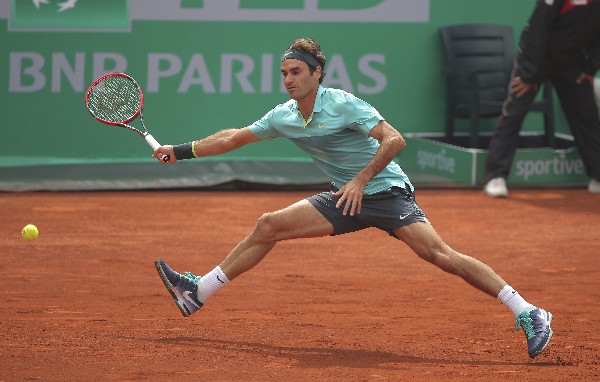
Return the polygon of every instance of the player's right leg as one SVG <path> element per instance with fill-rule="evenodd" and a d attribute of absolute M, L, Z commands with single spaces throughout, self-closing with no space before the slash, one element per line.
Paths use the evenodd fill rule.
<path fill-rule="evenodd" d="M 221 268 L 230 280 L 249 270 L 261 261 L 264 257 L 275 245 L 279 241 L 300 238 L 321 237 L 333 234 L 333 225 L 306 200 L 302 200 L 288 207 L 278 211 L 264 214 L 259 218 L 255 227 L 251 233 L 239 243 L 220 265 Z"/>
<path fill-rule="evenodd" d="M 181 274 L 173 270 L 160 258 L 155 261 L 156 268 L 162 280 L 182 314 L 187 317 L 202 307 L 206 299 L 230 281 L 257 265 L 275 245 L 279 241 L 298 238 L 319 237 L 333 234 L 333 226 L 321 213 L 306 200 L 302 200 L 288 207 L 278 211 L 264 214 L 259 218 L 255 227 L 250 234 L 235 247 L 222 263 L 204 276 L 198 277 L 189 272 Z"/>

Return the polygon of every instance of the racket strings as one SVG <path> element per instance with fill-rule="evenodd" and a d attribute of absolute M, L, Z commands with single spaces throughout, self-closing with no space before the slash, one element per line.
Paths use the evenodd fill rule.
<path fill-rule="evenodd" d="M 124 123 L 132 119 L 138 114 L 140 107 L 140 96 L 138 86 L 133 82 L 127 78 L 119 76 L 108 77 L 101 81 L 92 88 L 88 97 L 88 106 L 95 116 L 111 122 Z"/>

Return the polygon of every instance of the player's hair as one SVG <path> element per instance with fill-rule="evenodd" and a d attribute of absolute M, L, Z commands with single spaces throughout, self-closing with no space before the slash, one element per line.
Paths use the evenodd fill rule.
<path fill-rule="evenodd" d="M 294 49 L 304 51 L 312 55 L 317 59 L 320 64 L 322 74 L 319 80 L 320 85 L 322 83 L 326 73 L 325 72 L 326 57 L 321 50 L 320 44 L 313 39 L 309 38 L 300 38 L 293 41 L 288 48 L 288 50 Z M 310 65 L 309 64 L 310 73 L 312 74 L 316 68 Z"/>

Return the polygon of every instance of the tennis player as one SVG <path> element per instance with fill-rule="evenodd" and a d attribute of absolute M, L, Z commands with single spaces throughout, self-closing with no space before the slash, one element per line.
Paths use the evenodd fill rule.
<path fill-rule="evenodd" d="M 516 330 L 523 327 L 527 340 L 529 357 L 534 358 L 546 348 L 553 334 L 551 328 L 552 314 L 529 303 L 485 263 L 451 249 L 440 237 L 416 202 L 413 186 L 407 176 L 393 159 L 406 145 L 402 135 L 384 119 L 376 109 L 364 101 L 347 92 L 322 86 L 326 59 L 318 43 L 311 39 L 302 38 L 294 41 L 282 56 L 281 72 L 290 100 L 275 107 L 263 117 L 247 127 L 222 130 L 205 138 L 182 144 L 160 146 L 152 155 L 158 159 L 165 155 L 170 155 L 170 164 L 185 159 L 222 154 L 254 142 L 282 137 L 288 138 L 309 155 L 320 169 L 331 179 L 331 189 L 297 202 L 281 210 L 262 214 L 251 233 L 238 244 L 219 265 L 200 278 L 189 272 L 181 274 L 173 270 L 160 258 L 155 261 L 157 271 L 181 312 L 186 317 L 200 309 L 209 297 L 240 275 L 259 263 L 278 241 L 345 234 L 371 227 L 375 227 L 404 242 L 421 258 L 447 272 L 458 276 L 477 289 L 501 301 L 516 317 Z"/>

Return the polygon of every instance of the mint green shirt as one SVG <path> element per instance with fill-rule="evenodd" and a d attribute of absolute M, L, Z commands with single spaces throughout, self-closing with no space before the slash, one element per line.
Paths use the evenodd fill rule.
<path fill-rule="evenodd" d="M 374 107 L 353 95 L 342 90 L 319 86 L 312 115 L 305 121 L 298 108 L 297 101 L 291 99 L 286 103 L 278 105 L 250 126 L 250 131 L 264 141 L 279 137 L 286 137 L 311 156 L 316 165 L 329 177 L 336 187 L 341 188 L 359 173 L 373 157 L 380 143 L 369 135 L 370 130 L 384 119 Z M 368 195 L 387 190 L 393 186 L 413 188 L 408 178 L 401 168 L 393 160 L 366 185 L 364 193 Z"/>

